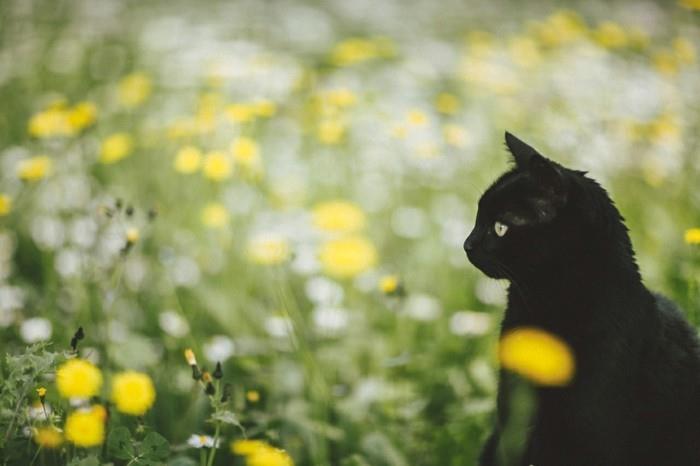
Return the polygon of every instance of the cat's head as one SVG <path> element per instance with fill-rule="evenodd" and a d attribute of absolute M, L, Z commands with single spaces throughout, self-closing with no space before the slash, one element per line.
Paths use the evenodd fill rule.
<path fill-rule="evenodd" d="M 470 261 L 485 274 L 493 278 L 508 278 L 537 271 L 557 259 L 557 255 L 567 248 L 566 241 L 576 241 L 569 233 L 573 231 L 571 223 L 576 218 L 569 215 L 572 183 L 583 177 L 584 173 L 568 169 L 542 156 L 538 151 L 506 131 L 506 145 L 516 163 L 512 169 L 501 176 L 488 188 L 479 201 L 477 217 L 474 228 L 464 243 L 464 248 Z"/>

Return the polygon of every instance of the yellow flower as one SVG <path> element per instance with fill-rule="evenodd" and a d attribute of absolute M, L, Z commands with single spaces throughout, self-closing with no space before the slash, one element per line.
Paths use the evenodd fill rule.
<path fill-rule="evenodd" d="M 293 462 L 290 456 L 283 450 L 278 449 L 261 440 L 236 440 L 230 444 L 231 451 L 235 454 L 246 457 L 246 464 L 249 466 L 293 466 Z"/>
<path fill-rule="evenodd" d="M 206 177 L 215 181 L 222 181 L 230 177 L 232 172 L 232 163 L 229 156 L 221 151 L 213 151 L 206 154 L 204 161 L 203 172 Z"/>
<path fill-rule="evenodd" d="M 698 10 L 700 10 L 700 0 L 679 0 L 679 5 L 689 9 Z"/>
<path fill-rule="evenodd" d="M 329 145 L 334 145 L 342 142 L 346 133 L 346 125 L 342 120 L 333 118 L 334 119 L 325 119 L 319 122 L 317 130 L 317 137 L 321 143 Z"/>
<path fill-rule="evenodd" d="M 443 135 L 447 144 L 456 147 L 461 148 L 465 147 L 468 139 L 468 135 L 465 129 L 459 125 L 453 124 L 448 124 L 443 127 Z"/>
<path fill-rule="evenodd" d="M 126 76 L 119 82 L 118 89 L 118 95 L 119 101 L 123 106 L 132 108 L 138 106 L 147 100 L 151 93 L 152 85 L 150 78 L 143 73 L 133 73 Z"/>
<path fill-rule="evenodd" d="M 0 216 L 4 216 L 10 213 L 12 209 L 12 200 L 8 195 L 4 194 L 0 194 Z"/>
<path fill-rule="evenodd" d="M 31 135 L 36 137 L 43 138 L 58 136 L 70 136 L 76 132 L 76 128 L 73 128 L 71 124 L 71 117 L 72 111 L 67 108 L 65 100 L 61 98 L 54 101 L 44 110 L 33 115 L 29 121 L 28 126 L 28 130 Z"/>
<path fill-rule="evenodd" d="M 61 431 L 52 426 L 44 426 L 33 429 L 33 433 L 32 437 L 36 444 L 43 448 L 54 449 L 60 446 L 63 442 L 63 435 Z"/>
<path fill-rule="evenodd" d="M 277 109 L 277 105 L 273 102 L 267 99 L 263 99 L 253 103 L 253 109 L 256 115 L 263 117 L 271 117 L 276 113 Z"/>
<path fill-rule="evenodd" d="M 323 104 L 335 108 L 343 108 L 355 105 L 357 100 L 356 96 L 350 89 L 343 87 L 339 88 L 323 91 L 320 96 Z"/>
<path fill-rule="evenodd" d="M 97 113 L 97 108 L 93 103 L 85 101 L 77 104 L 68 112 L 67 117 L 68 124 L 73 132 L 76 133 L 92 125 L 96 121 Z"/>
<path fill-rule="evenodd" d="M 67 417 L 64 429 L 66 439 L 79 447 L 87 448 L 97 446 L 102 444 L 104 440 L 104 420 L 98 411 L 94 410 L 88 411 L 77 411 L 72 413 Z"/>
<path fill-rule="evenodd" d="M 230 218 L 228 210 L 221 203 L 210 203 L 203 208 L 202 215 L 202 221 L 205 226 L 209 228 L 221 228 L 227 225 Z"/>
<path fill-rule="evenodd" d="M 37 181 L 49 175 L 52 171 L 53 162 L 48 156 L 40 155 L 21 161 L 18 166 L 17 173 L 19 178 L 25 181 Z"/>
<path fill-rule="evenodd" d="M 575 41 L 582 37 L 586 30 L 586 25 L 577 13 L 570 11 L 562 10 L 553 14 L 542 23 L 535 27 L 535 33 L 538 38 L 545 46 L 552 47 L 558 46 L 570 43 Z"/>
<path fill-rule="evenodd" d="M 242 439 L 244 440 L 236 440 L 231 442 L 230 446 L 231 452 L 237 455 L 244 456 L 250 455 L 261 449 L 266 447 L 267 445 L 265 442 L 258 440 Z"/>
<path fill-rule="evenodd" d="M 408 112 L 407 117 L 407 121 L 410 125 L 417 126 L 422 126 L 426 125 L 428 121 L 428 117 L 425 113 L 418 109 L 413 109 Z"/>
<path fill-rule="evenodd" d="M 510 40 L 508 45 L 511 58 L 516 64 L 525 68 L 530 68 L 538 64 L 541 60 L 541 54 L 537 42 L 531 38 L 527 37 L 515 37 Z"/>
<path fill-rule="evenodd" d="M 245 123 L 254 120 L 258 112 L 259 108 L 254 105 L 242 103 L 237 103 L 228 105 L 225 109 L 225 113 L 228 118 L 232 121 L 236 123 Z"/>
<path fill-rule="evenodd" d="M 366 220 L 364 212 L 356 204 L 346 201 L 338 200 L 319 203 L 312 210 L 312 218 L 314 226 L 319 229 L 325 231 L 339 233 L 350 233 L 358 231 L 365 227 Z"/>
<path fill-rule="evenodd" d="M 610 21 L 605 21 L 600 24 L 594 33 L 594 37 L 597 42 L 604 47 L 611 49 L 625 47 L 628 43 L 628 38 L 624 29 L 617 23 Z"/>
<path fill-rule="evenodd" d="M 438 111 L 445 114 L 451 115 L 456 113 L 459 109 L 460 104 L 458 98 L 454 94 L 443 92 L 438 95 L 435 102 L 435 106 Z"/>
<path fill-rule="evenodd" d="M 257 403 L 260 399 L 260 395 L 258 391 L 254 390 L 248 390 L 246 393 L 246 398 L 248 402 L 253 403 Z"/>
<path fill-rule="evenodd" d="M 195 355 L 192 349 L 191 348 L 187 348 L 184 353 L 186 361 L 187 361 L 188 365 L 192 366 L 193 365 L 197 365 L 197 363 Z"/>
<path fill-rule="evenodd" d="M 684 239 L 686 243 L 692 245 L 696 245 L 700 244 L 700 228 L 696 227 L 685 230 Z"/>
<path fill-rule="evenodd" d="M 239 164 L 247 168 L 250 168 L 259 162 L 259 148 L 257 143 L 253 139 L 246 137 L 240 137 L 235 139 L 231 145 L 231 150 L 234 160 Z"/>
<path fill-rule="evenodd" d="M 135 227 L 129 227 L 126 231 L 126 237 L 127 243 L 133 244 L 139 240 L 140 236 L 140 231 Z"/>
<path fill-rule="evenodd" d="M 133 139 L 128 133 L 119 132 L 111 135 L 102 141 L 100 152 L 100 162 L 107 164 L 112 164 L 127 157 L 131 154 L 133 147 Z"/>
<path fill-rule="evenodd" d="M 507 332 L 501 339 L 499 346 L 499 359 L 502 366 L 527 378 L 539 385 L 554 386 L 563 386 L 569 383 L 574 376 L 575 366 L 573 354 L 568 345 L 559 338 L 545 331 L 532 327 L 522 327 Z"/>
<path fill-rule="evenodd" d="M 695 47 L 692 42 L 687 39 L 683 37 L 678 37 L 673 41 L 672 46 L 675 53 L 676 57 L 680 63 L 687 64 L 691 64 L 695 62 L 696 58 L 696 52 Z"/>
<path fill-rule="evenodd" d="M 176 171 L 185 174 L 190 174 L 195 172 L 200 168 L 202 156 L 201 152 L 197 147 L 191 146 L 185 146 L 178 151 L 174 162 L 174 167 Z"/>
<path fill-rule="evenodd" d="M 322 244 L 319 253 L 319 259 L 326 273 L 332 276 L 343 278 L 351 278 L 369 269 L 376 263 L 377 257 L 377 253 L 373 244 L 367 238 L 360 236 L 349 236 L 341 238 L 329 240 Z"/>
<path fill-rule="evenodd" d="M 69 398 L 75 397 L 80 398 L 88 398 L 97 394 L 102 386 L 102 376 L 100 370 L 88 361 L 80 359 L 70 359 L 62 364 L 57 370 L 56 375 L 56 383 L 59 393 L 62 397 Z"/>
<path fill-rule="evenodd" d="M 268 233 L 266 234 L 260 234 L 250 239 L 248 242 L 246 253 L 249 260 L 260 265 L 274 265 L 282 263 L 288 260 L 290 256 L 290 248 L 289 243 L 286 238 L 275 234 Z"/>
<path fill-rule="evenodd" d="M 349 38 L 336 44 L 331 53 L 330 62 L 337 66 L 348 66 L 372 59 L 385 56 L 389 56 L 393 54 L 394 45 L 390 40 L 383 38 L 370 39 L 362 38 Z"/>
<path fill-rule="evenodd" d="M 381 278 L 379 283 L 379 287 L 382 292 L 386 294 L 390 294 L 394 293 L 398 290 L 399 286 L 399 281 L 398 276 L 394 275 L 386 275 Z"/>
<path fill-rule="evenodd" d="M 46 396 L 47 390 L 45 387 L 40 387 L 36 389 L 37 394 L 40 398 L 44 398 Z"/>
<path fill-rule="evenodd" d="M 652 56 L 652 62 L 654 67 L 659 73 L 669 76 L 676 75 L 679 69 L 679 64 L 677 59 L 675 53 L 667 50 L 656 51 Z"/>
<path fill-rule="evenodd" d="M 129 415 L 140 416 L 150 409 L 155 400 L 156 393 L 150 377 L 143 373 L 132 371 L 126 371 L 115 375 L 112 382 L 112 394 L 111 398 L 114 403 L 118 411 Z"/>

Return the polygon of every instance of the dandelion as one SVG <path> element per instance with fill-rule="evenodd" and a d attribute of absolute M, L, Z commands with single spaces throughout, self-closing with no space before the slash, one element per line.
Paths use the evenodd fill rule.
<path fill-rule="evenodd" d="M 320 142 L 327 145 L 335 145 L 340 143 L 344 140 L 346 132 L 346 125 L 342 120 L 335 118 L 325 119 L 319 122 L 317 130 L 317 137 Z"/>
<path fill-rule="evenodd" d="M 209 228 L 223 228 L 229 221 L 230 215 L 225 206 L 219 203 L 210 203 L 205 206 L 202 212 L 202 223 Z"/>
<path fill-rule="evenodd" d="M 676 57 L 680 63 L 685 64 L 691 64 L 695 62 L 696 58 L 696 51 L 694 46 L 692 42 L 687 39 L 683 37 L 678 37 L 673 41 L 672 46 L 674 52 Z"/>
<path fill-rule="evenodd" d="M 147 100 L 151 93 L 152 87 L 152 83 L 149 77 L 143 73 L 133 73 L 122 78 L 118 85 L 118 97 L 120 104 L 126 107 L 131 108 L 137 107 Z"/>
<path fill-rule="evenodd" d="M 94 124 L 97 118 L 97 108 L 93 103 L 85 101 L 83 102 L 79 102 L 70 109 L 67 114 L 67 121 L 72 133 L 77 133 Z"/>
<path fill-rule="evenodd" d="M 74 132 L 69 122 L 65 101 L 59 99 L 51 104 L 44 110 L 33 115 L 30 119 L 28 125 L 28 131 L 33 136 L 41 138 L 46 138 L 58 136 L 69 136 Z"/>
<path fill-rule="evenodd" d="M 319 253 L 319 259 L 325 272 L 332 276 L 340 278 L 351 278 L 371 268 L 376 263 L 377 257 L 376 249 L 372 243 L 364 237 L 360 236 L 347 236 L 342 238 L 329 240 L 322 244 Z"/>
<path fill-rule="evenodd" d="M 58 448 L 63 442 L 63 433 L 54 426 L 44 426 L 42 427 L 34 428 L 32 434 L 33 441 L 42 448 L 51 449 Z"/>
<path fill-rule="evenodd" d="M 251 262 L 262 265 L 276 265 L 287 261 L 290 256 L 290 249 L 288 240 L 284 237 L 276 234 L 268 233 L 263 233 L 253 237 L 248 242 L 246 250 L 246 255 Z"/>
<path fill-rule="evenodd" d="M 418 109 L 412 109 L 407 113 L 406 118 L 409 125 L 416 126 L 425 126 L 428 122 L 428 118 L 426 114 L 422 111 Z"/>
<path fill-rule="evenodd" d="M 87 448 L 97 446 L 103 444 L 105 433 L 103 411 L 98 409 L 93 409 L 85 411 L 77 411 L 68 415 L 64 428 L 66 439 L 77 446 Z"/>
<path fill-rule="evenodd" d="M 619 24 L 609 21 L 605 21 L 599 25 L 597 29 L 594 33 L 594 37 L 597 42 L 604 47 L 611 49 L 624 47 L 628 44 L 628 40 L 626 32 Z"/>
<path fill-rule="evenodd" d="M 396 293 L 399 289 L 400 282 L 399 281 L 398 276 L 394 275 L 386 275 L 380 278 L 379 284 L 379 288 L 381 292 L 388 295 Z"/>
<path fill-rule="evenodd" d="M 187 439 L 187 444 L 192 447 L 197 449 L 206 448 L 219 448 L 220 442 L 217 438 L 216 442 L 213 437 L 206 435 L 193 434 Z"/>
<path fill-rule="evenodd" d="M 696 227 L 685 230 L 684 239 L 687 244 L 692 245 L 700 245 L 700 228 Z"/>
<path fill-rule="evenodd" d="M 53 165 L 52 161 L 48 156 L 40 155 L 21 161 L 18 166 L 17 171 L 17 175 L 21 180 L 31 182 L 37 181 L 46 177 L 51 174 Z"/>
<path fill-rule="evenodd" d="M 235 139 L 231 145 L 231 151 L 234 161 L 243 167 L 250 168 L 259 162 L 259 148 L 257 143 L 253 139 L 246 137 L 240 137 Z"/>
<path fill-rule="evenodd" d="M 133 139 L 128 133 L 119 132 L 111 135 L 102 141 L 100 152 L 100 161 L 104 164 L 110 164 L 115 163 L 129 156 L 133 149 Z"/>
<path fill-rule="evenodd" d="M 99 369 L 88 361 L 81 359 L 70 359 L 64 363 L 57 369 L 56 376 L 56 384 L 60 395 L 65 398 L 88 398 L 97 394 L 102 386 L 102 375 Z"/>
<path fill-rule="evenodd" d="M 47 392 L 47 389 L 44 387 L 40 387 L 36 389 L 37 394 L 42 401 L 45 397 Z"/>
<path fill-rule="evenodd" d="M 221 151 L 213 151 L 206 154 L 204 161 L 203 172 L 206 177 L 212 180 L 220 182 L 230 177 L 232 173 L 232 163 L 228 155 Z"/>
<path fill-rule="evenodd" d="M 150 409 L 154 402 L 156 393 L 150 377 L 143 373 L 132 371 L 128 371 L 116 374 L 112 382 L 112 399 L 118 411 L 129 415 L 140 416 Z"/>
<path fill-rule="evenodd" d="M 335 233 L 351 233 L 356 232 L 364 228 L 366 221 L 364 212 L 355 204 L 347 201 L 339 200 L 321 202 L 312 208 L 312 220 L 315 227 L 320 230 Z"/>
<path fill-rule="evenodd" d="M 0 217 L 8 215 L 11 212 L 12 208 L 12 198 L 6 194 L 0 194 Z"/>
<path fill-rule="evenodd" d="M 522 327 L 507 332 L 501 339 L 499 346 L 499 359 L 502 367 L 513 371 L 529 379 L 538 385 L 553 386 L 563 386 L 568 384 L 574 376 L 574 357 L 568 345 L 559 338 L 545 331 L 530 327 Z"/>
<path fill-rule="evenodd" d="M 174 162 L 174 167 L 177 172 L 185 174 L 190 174 L 196 172 L 201 166 L 202 153 L 197 147 L 191 146 L 185 146 L 177 152 Z"/>
<path fill-rule="evenodd" d="M 196 358 L 194 353 L 192 349 L 188 348 L 187 348 L 184 353 L 185 358 L 189 366 L 196 366 L 197 364 Z"/>
<path fill-rule="evenodd" d="M 230 446 L 232 452 L 237 455 L 245 457 L 247 466 L 293 466 L 293 462 L 290 456 L 283 450 L 273 447 L 264 441 L 256 440 L 235 440 Z"/>
<path fill-rule="evenodd" d="M 226 116 L 234 123 L 245 123 L 250 122 L 254 120 L 257 114 L 258 108 L 254 105 L 247 104 L 241 103 L 235 103 L 227 106 L 224 111 Z"/>
<path fill-rule="evenodd" d="M 277 105 L 273 102 L 267 99 L 263 99 L 254 103 L 253 106 L 254 113 L 259 116 L 268 118 L 272 116 L 276 113 L 277 109 Z"/>
<path fill-rule="evenodd" d="M 443 92 L 438 95 L 435 101 L 435 108 L 441 113 L 449 115 L 455 114 L 459 108 L 459 100 L 454 94 Z"/>
<path fill-rule="evenodd" d="M 246 400 L 251 403 L 257 403 L 260 399 L 260 395 L 258 391 L 254 390 L 248 390 L 246 393 Z"/>

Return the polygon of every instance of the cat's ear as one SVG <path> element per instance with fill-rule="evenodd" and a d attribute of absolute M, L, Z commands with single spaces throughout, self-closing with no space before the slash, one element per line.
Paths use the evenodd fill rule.
<path fill-rule="evenodd" d="M 506 130 L 505 135 L 505 143 L 513 158 L 518 169 L 523 170 L 528 168 L 533 157 L 537 156 L 542 157 L 536 150 Z"/>
<path fill-rule="evenodd" d="M 506 144 L 514 159 L 518 170 L 528 172 L 537 182 L 539 186 L 556 197 L 560 203 L 566 200 L 566 191 L 564 175 L 560 166 L 543 156 L 535 149 L 507 131 L 505 137 Z"/>

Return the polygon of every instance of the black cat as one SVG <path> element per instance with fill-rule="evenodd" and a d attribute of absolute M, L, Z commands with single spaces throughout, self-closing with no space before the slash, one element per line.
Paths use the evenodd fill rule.
<path fill-rule="evenodd" d="M 475 227 L 463 245 L 470 261 L 489 277 L 509 280 L 508 303 L 500 332 L 519 326 L 536 326 L 561 337 L 572 348 L 576 362 L 576 377 L 564 388 L 537 388 L 536 409 L 529 429 L 522 433 L 526 446 L 522 466 L 700 466 L 700 345 L 697 334 L 670 300 L 649 291 L 642 282 L 625 224 L 605 190 L 584 172 L 568 169 L 546 158 L 508 132 L 505 142 L 515 161 L 515 167 L 501 176 L 480 198 Z M 510 380 L 502 370 L 499 383 L 498 414 L 495 427 L 482 452 L 479 466 L 499 465 L 496 456 L 500 428 L 508 422 L 507 404 Z"/>

